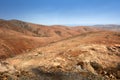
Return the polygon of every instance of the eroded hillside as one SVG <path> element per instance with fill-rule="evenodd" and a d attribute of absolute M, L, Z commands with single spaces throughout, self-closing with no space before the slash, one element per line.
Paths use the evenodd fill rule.
<path fill-rule="evenodd" d="M 27 80 L 34 80 L 32 79 L 41 80 L 47 80 L 45 79 L 52 80 L 92 80 L 115 80 L 120 79 L 120 34 L 119 32 L 105 31 L 98 31 L 96 32 L 91 32 L 80 34 L 80 35 L 57 42 L 49 44 L 46 46 L 38 48 L 29 52 L 6 60 L 1 62 L 0 68 L 1 72 L 4 72 L 2 76 L 4 78 L 14 78 L 20 80 L 21 80 L 24 78 Z"/>
<path fill-rule="evenodd" d="M 49 43 L 54 42 L 74 36 L 85 32 L 95 31 L 99 30 L 97 29 L 90 28 L 90 30 L 85 31 L 84 27 L 78 27 L 82 30 L 77 31 L 69 27 L 63 26 L 48 26 L 35 24 L 21 21 L 17 20 L 0 20 L 0 59 L 3 59 L 9 57 L 14 57 L 15 55 L 25 53 L 23 52 L 29 51 L 38 47 L 46 45 Z"/>

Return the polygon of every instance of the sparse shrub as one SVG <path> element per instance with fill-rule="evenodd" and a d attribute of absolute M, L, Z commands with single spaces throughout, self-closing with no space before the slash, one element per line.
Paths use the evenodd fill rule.
<path fill-rule="evenodd" d="M 43 53 L 39 51 L 38 54 L 41 55 Z"/>
<path fill-rule="evenodd" d="M 59 35 L 60 37 L 61 35 L 61 31 L 55 31 L 55 33 Z"/>
<path fill-rule="evenodd" d="M 93 70 L 98 70 L 96 71 L 101 70 L 103 69 L 101 65 L 96 62 L 90 62 L 91 66 L 95 69 Z"/>
<path fill-rule="evenodd" d="M 120 70 L 120 63 L 118 63 L 117 68 L 117 70 Z"/>

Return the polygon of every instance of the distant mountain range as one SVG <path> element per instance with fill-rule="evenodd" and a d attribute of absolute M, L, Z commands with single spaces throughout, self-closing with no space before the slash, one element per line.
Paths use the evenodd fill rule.
<path fill-rule="evenodd" d="M 116 25 L 110 24 L 112 25 L 93 25 L 96 27 L 100 27 L 98 28 L 109 30 L 116 31 L 120 31 L 120 25 Z"/>

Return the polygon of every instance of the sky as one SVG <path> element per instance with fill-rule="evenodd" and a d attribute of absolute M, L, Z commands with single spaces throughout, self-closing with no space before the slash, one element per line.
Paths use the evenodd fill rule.
<path fill-rule="evenodd" d="M 21 20 L 34 23 L 49 25 L 54 25 L 58 24 L 65 25 L 88 25 L 105 24 L 120 24 L 120 0 L 0 0 L 0 18 L 8 20 L 13 19 Z"/>

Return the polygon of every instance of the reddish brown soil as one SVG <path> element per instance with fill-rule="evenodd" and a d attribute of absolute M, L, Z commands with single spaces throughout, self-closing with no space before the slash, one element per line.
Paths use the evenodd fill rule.
<path fill-rule="evenodd" d="M 51 42 L 54 42 L 60 40 L 77 35 L 81 33 L 83 33 L 93 31 L 97 31 L 97 29 L 95 29 L 87 27 L 78 27 L 72 28 L 64 26 L 55 25 L 53 26 L 49 26 L 34 24 L 21 21 L 15 20 L 5 21 L 7 20 L 0 20 L 0 59 L 2 59 L 8 57 L 12 57 L 16 55 L 16 54 L 20 54 L 38 47 L 41 46 L 45 45 Z"/>
<path fill-rule="evenodd" d="M 12 76 L 13 80 L 15 76 L 17 80 L 18 79 L 20 79 L 20 75 L 22 78 L 22 75 L 27 74 L 23 77 L 28 77 L 29 79 L 27 80 L 30 80 L 30 75 L 25 73 L 34 73 L 31 75 L 35 75 L 38 76 L 33 79 L 37 78 L 43 80 L 48 79 L 45 77 L 50 77 L 50 75 L 57 78 L 55 80 L 61 79 L 64 80 L 77 80 L 75 79 L 83 80 L 80 76 L 86 76 L 84 77 L 89 79 L 88 80 L 116 80 L 120 79 L 120 32 L 116 32 L 104 30 L 100 30 L 96 28 L 82 27 L 70 27 L 55 25 L 57 26 L 48 26 L 33 24 L 14 20 L 12 21 L 3 21 L 0 26 L 0 54 L 1 58 L 10 57 L 5 60 L 1 60 L 0 65 L 0 73 L 1 71 L 0 77 L 1 79 L 1 76 L 6 78 L 6 73 L 11 75 L 12 71 L 14 76 L 14 77 Z M 70 72 L 79 74 L 79 77 L 80 78 L 75 78 L 77 77 L 73 75 L 69 76 L 65 76 Z M 62 75 L 67 77 L 65 78 L 55 72 L 61 73 L 62 71 Z M 16 76 L 16 74 L 16 70 L 18 74 L 19 77 Z M 53 78 L 49 78 L 49 80 L 53 80 Z M 95 75 L 96 76 L 98 77 L 95 79 Z M 106 79 L 101 79 L 104 77 Z M 28 51 L 29 52 L 24 52 L 24 51 Z M 22 55 L 17 55 L 17 54 L 21 54 Z"/>

